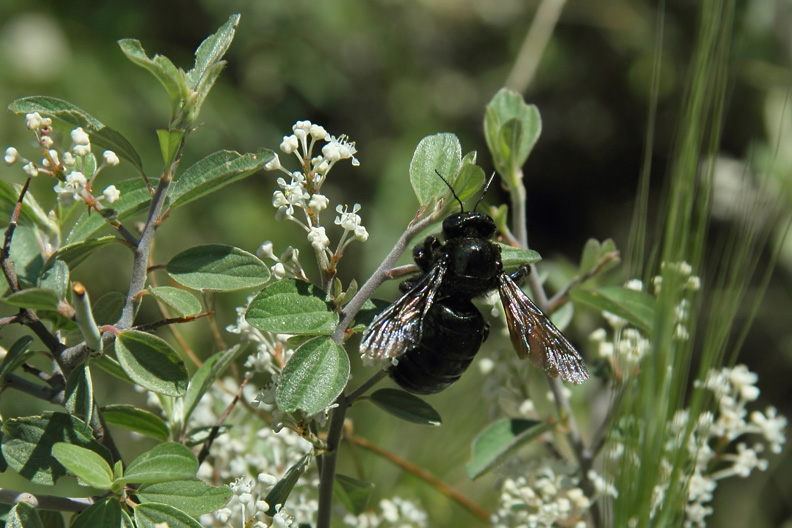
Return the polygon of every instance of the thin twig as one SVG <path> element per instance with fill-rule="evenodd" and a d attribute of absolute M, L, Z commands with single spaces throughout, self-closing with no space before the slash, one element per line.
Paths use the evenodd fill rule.
<path fill-rule="evenodd" d="M 141 325 L 135 326 L 134 329 L 144 332 L 151 332 L 161 327 L 170 325 L 190 322 L 205 317 L 213 315 L 214 311 L 210 311 L 189 316 L 169 318 Z"/>
<path fill-rule="evenodd" d="M 81 498 L 72 498 L 62 497 L 9 490 L 0 488 L 0 503 L 10 505 L 16 504 L 21 501 L 26 502 L 36 507 L 40 510 L 62 511 L 69 512 L 81 512 L 91 506 L 96 502 L 91 497 Z"/>
<path fill-rule="evenodd" d="M 242 381 L 238 390 L 231 402 L 230 402 L 217 422 L 212 428 L 207 438 L 204 443 L 200 452 L 197 458 L 200 466 L 209 454 L 210 449 L 213 442 L 219 433 L 221 427 L 241 397 L 244 388 L 249 381 L 253 373 L 249 373 Z"/>
<path fill-rule="evenodd" d="M 345 437 L 349 442 L 366 449 L 384 458 L 405 471 L 425 481 L 431 485 L 441 493 L 453 500 L 485 523 L 489 523 L 489 515 L 487 511 L 460 492 L 454 489 L 450 486 L 427 471 L 394 454 L 379 447 L 365 439 L 353 435 L 349 435 Z"/>
<path fill-rule="evenodd" d="M 582 276 L 576 276 L 567 284 L 565 288 L 560 291 L 548 301 L 547 313 L 551 313 L 556 310 L 559 306 L 565 302 L 569 293 L 574 287 L 587 281 L 602 272 L 605 266 L 613 262 L 618 262 L 620 256 L 619 251 L 614 251 L 606 254 L 602 257 L 595 267 Z"/>

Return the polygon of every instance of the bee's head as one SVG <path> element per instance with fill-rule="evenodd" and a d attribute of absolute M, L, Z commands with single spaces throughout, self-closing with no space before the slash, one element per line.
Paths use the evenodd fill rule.
<path fill-rule="evenodd" d="M 489 239 L 494 235 L 497 229 L 494 221 L 490 216 L 483 213 L 473 211 L 453 214 L 444 219 L 442 226 L 444 234 L 447 239 L 469 236 L 479 237 Z"/>

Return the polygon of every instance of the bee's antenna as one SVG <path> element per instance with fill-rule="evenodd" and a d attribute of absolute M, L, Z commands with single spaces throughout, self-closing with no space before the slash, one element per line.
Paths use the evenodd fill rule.
<path fill-rule="evenodd" d="M 491 184 L 494 179 L 496 172 L 493 172 L 486 184 L 479 199 L 477 201 L 473 209 L 475 211 L 478 206 L 483 199 L 487 192 Z"/>
<path fill-rule="evenodd" d="M 457 201 L 460 205 L 461 209 L 461 212 L 464 212 L 464 206 L 461 200 L 455 192 L 453 188 L 450 184 L 440 173 L 436 168 L 435 171 L 437 175 L 438 175 L 443 182 L 447 185 L 451 192 L 453 196 Z"/>

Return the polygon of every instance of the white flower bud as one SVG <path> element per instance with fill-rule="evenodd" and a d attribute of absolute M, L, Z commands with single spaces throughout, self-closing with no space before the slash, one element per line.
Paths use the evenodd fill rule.
<path fill-rule="evenodd" d="M 38 175 L 38 169 L 35 165 L 34 163 L 30 162 L 23 166 L 24 173 L 25 172 L 29 176 L 34 177 Z"/>
<path fill-rule="evenodd" d="M 31 130 L 36 130 L 42 126 L 42 118 L 38 112 L 26 114 L 25 119 L 26 123 L 26 127 Z"/>
<path fill-rule="evenodd" d="M 41 146 L 48 149 L 52 147 L 54 143 L 54 142 L 51 137 L 47 135 L 48 136 L 42 136 L 39 142 Z"/>
<path fill-rule="evenodd" d="M 310 199 L 308 205 L 313 210 L 318 212 L 326 209 L 329 204 L 329 199 L 325 195 L 319 194 L 313 194 Z"/>
<path fill-rule="evenodd" d="M 75 166 L 76 162 L 75 158 L 71 152 L 64 152 L 63 155 L 63 159 L 62 159 L 64 166 L 68 167 L 72 167 Z"/>
<path fill-rule="evenodd" d="M 276 260 L 273 249 L 273 243 L 270 241 L 264 241 L 259 247 L 256 252 L 257 256 L 262 259 L 266 258 L 269 259 Z"/>
<path fill-rule="evenodd" d="M 73 142 L 77 145 L 90 145 L 90 138 L 88 134 L 84 131 L 82 127 L 78 127 L 71 131 L 71 137 Z"/>
<path fill-rule="evenodd" d="M 277 153 L 275 153 L 273 159 L 272 159 L 264 165 L 264 169 L 268 171 L 279 170 L 282 166 L 280 162 L 279 157 Z"/>
<path fill-rule="evenodd" d="M 103 158 L 105 163 L 110 166 L 116 166 L 121 162 L 116 154 L 116 153 L 110 150 L 103 151 Z"/>
<path fill-rule="evenodd" d="M 11 165 L 17 161 L 18 157 L 18 150 L 13 147 L 8 147 L 5 152 L 4 158 L 5 164 Z"/>
<path fill-rule="evenodd" d="M 288 154 L 292 154 L 298 149 L 299 145 L 299 141 L 295 135 L 288 136 L 284 136 L 281 145 L 280 143 L 280 148 L 284 153 Z"/>

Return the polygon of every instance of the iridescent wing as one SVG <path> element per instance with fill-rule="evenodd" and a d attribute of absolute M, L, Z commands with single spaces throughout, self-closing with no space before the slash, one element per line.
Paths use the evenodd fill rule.
<path fill-rule="evenodd" d="M 360 349 L 361 354 L 374 359 L 394 358 L 417 346 L 421 339 L 424 318 L 440 288 L 447 267 L 444 261 L 438 261 L 429 271 L 426 275 L 419 280 L 412 289 L 405 293 L 378 316 L 363 334 Z"/>
<path fill-rule="evenodd" d="M 509 275 L 503 272 L 499 276 L 499 293 L 504 309 L 512 343 L 521 359 L 530 358 L 534 365 L 542 369 L 552 377 L 560 376 L 562 380 L 577 384 L 583 383 L 590 377 L 583 359 L 573 346 Z"/>

